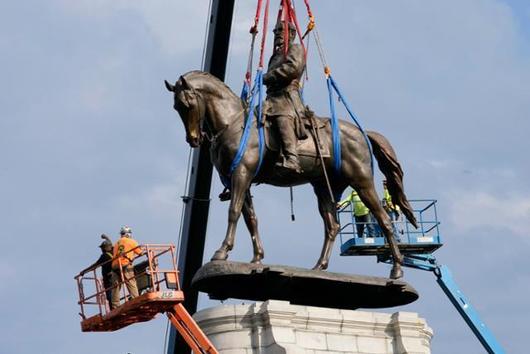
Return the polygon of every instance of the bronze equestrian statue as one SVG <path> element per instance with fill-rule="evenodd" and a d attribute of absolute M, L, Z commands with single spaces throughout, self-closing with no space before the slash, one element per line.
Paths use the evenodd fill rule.
<path fill-rule="evenodd" d="M 269 63 L 269 70 L 264 77 L 264 83 L 268 86 L 265 112 L 278 129 L 283 153 L 283 164 L 281 153 L 273 148 L 274 135 L 268 128 L 266 135 L 270 137 L 260 170 L 256 175 L 259 159 L 259 141 L 255 119 L 248 141 L 246 152 L 230 177 L 230 167 L 238 149 L 248 108 L 236 94 L 220 80 L 205 72 L 191 71 L 181 76 L 175 85 L 165 82 L 167 89 L 174 93 L 174 107 L 178 112 L 185 126 L 187 142 L 193 147 L 198 147 L 205 137 L 209 140 L 211 160 L 221 176 L 230 181 L 231 198 L 226 236 L 220 248 L 214 254 L 211 260 L 226 260 L 234 245 L 236 225 L 242 212 L 251 236 L 254 256 L 251 263 L 261 263 L 264 253 L 257 226 L 257 219 L 250 194 L 251 183 L 263 183 L 284 187 L 311 183 L 317 197 L 319 211 L 325 226 L 324 242 L 320 257 L 313 269 L 322 270 L 327 268 L 332 247 L 340 226 L 337 219 L 334 196 L 339 196 L 349 186 L 356 190 L 364 204 L 370 209 L 386 237 L 394 262 L 390 275 L 394 280 L 403 276 L 401 266 L 403 259 L 394 237 L 390 218 L 381 205 L 374 187 L 370 151 L 362 133 L 355 125 L 340 120 L 341 152 L 341 171 L 337 174 L 333 168 L 333 159 L 330 153 L 324 159 L 321 151 L 332 151 L 331 127 L 329 118 L 315 118 L 310 111 L 307 118 L 298 91 L 298 81 L 305 65 L 303 50 L 289 39 L 290 47 L 285 55 L 283 49 L 284 41 L 281 35 L 282 29 L 281 25 L 275 28 L 275 51 Z M 392 200 L 399 206 L 409 221 L 416 227 L 416 221 L 403 189 L 403 172 L 392 147 L 385 137 L 375 132 L 368 132 L 368 136 L 381 171 L 385 175 Z M 312 139 L 306 139 L 304 155 L 297 154 L 300 147 L 295 134 L 295 122 L 310 121 L 313 130 Z M 326 173 L 329 178 L 331 192 L 326 181 Z"/>

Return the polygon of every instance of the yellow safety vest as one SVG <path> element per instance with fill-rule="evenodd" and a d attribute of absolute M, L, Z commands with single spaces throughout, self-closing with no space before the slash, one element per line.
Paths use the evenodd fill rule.
<path fill-rule="evenodd" d="M 354 189 L 349 196 L 338 204 L 342 206 L 349 202 L 353 205 L 353 212 L 354 216 L 362 216 L 366 215 L 370 212 L 369 210 L 361 200 L 358 194 Z"/>
<path fill-rule="evenodd" d="M 397 211 L 401 210 L 400 209 L 398 205 L 394 205 L 392 201 L 392 199 L 387 188 L 385 186 L 384 191 L 384 197 L 383 199 L 389 209 Z"/>

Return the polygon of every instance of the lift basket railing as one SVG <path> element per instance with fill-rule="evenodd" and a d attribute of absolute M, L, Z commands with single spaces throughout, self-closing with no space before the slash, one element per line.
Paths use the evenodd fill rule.
<path fill-rule="evenodd" d="M 82 275 L 75 276 L 77 284 L 79 296 L 80 314 L 83 319 L 98 314 L 102 316 L 106 315 L 110 313 L 110 305 L 107 300 L 106 295 L 106 291 L 111 291 L 120 284 L 105 287 L 103 282 L 101 270 L 103 266 L 123 256 L 133 259 L 130 255 L 136 254 L 138 249 L 141 251 L 141 255 L 137 256 L 132 262 L 134 269 L 134 278 L 137 284 L 139 295 L 149 292 L 161 292 L 173 290 L 180 291 L 179 278 L 176 262 L 175 246 L 170 244 L 143 244 L 122 254 L 117 256 Z M 121 279 L 120 302 L 126 301 L 129 297 L 125 283 L 131 279 L 126 279 L 120 262 L 117 262 L 119 265 L 118 271 Z"/>

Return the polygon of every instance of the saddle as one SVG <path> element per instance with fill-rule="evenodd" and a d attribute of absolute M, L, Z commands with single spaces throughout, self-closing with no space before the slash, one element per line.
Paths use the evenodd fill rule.
<path fill-rule="evenodd" d="M 323 158 L 330 158 L 330 154 L 331 136 L 325 132 L 330 124 L 330 119 L 328 118 L 312 117 L 317 135 L 316 137 L 314 133 L 309 116 L 305 115 L 299 119 L 303 125 L 303 127 L 295 127 L 298 139 L 296 149 L 299 156 L 303 156 L 319 158 L 318 150 L 315 144 L 318 140 L 320 144 L 320 150 Z M 278 131 L 273 126 L 272 119 L 266 117 L 264 126 L 265 130 L 265 143 L 267 148 L 272 151 L 277 152 L 281 151 L 281 143 Z M 309 133 L 305 137 L 301 136 L 305 132 Z"/>

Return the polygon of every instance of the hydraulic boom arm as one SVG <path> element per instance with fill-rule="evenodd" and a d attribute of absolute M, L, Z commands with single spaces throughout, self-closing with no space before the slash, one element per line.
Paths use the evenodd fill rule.
<path fill-rule="evenodd" d="M 456 284 L 448 267 L 444 265 L 438 265 L 435 258 L 431 255 L 409 255 L 404 258 L 404 266 L 433 272 L 437 278 L 437 282 L 447 296 L 468 325 L 489 354 L 505 354 L 504 350 L 493 334 L 481 319 L 477 311 Z"/>
<path fill-rule="evenodd" d="M 213 345 L 205 335 L 197 324 L 181 303 L 175 305 L 171 311 L 167 312 L 167 315 L 172 324 L 192 349 L 195 354 L 218 354 L 218 352 Z"/>

